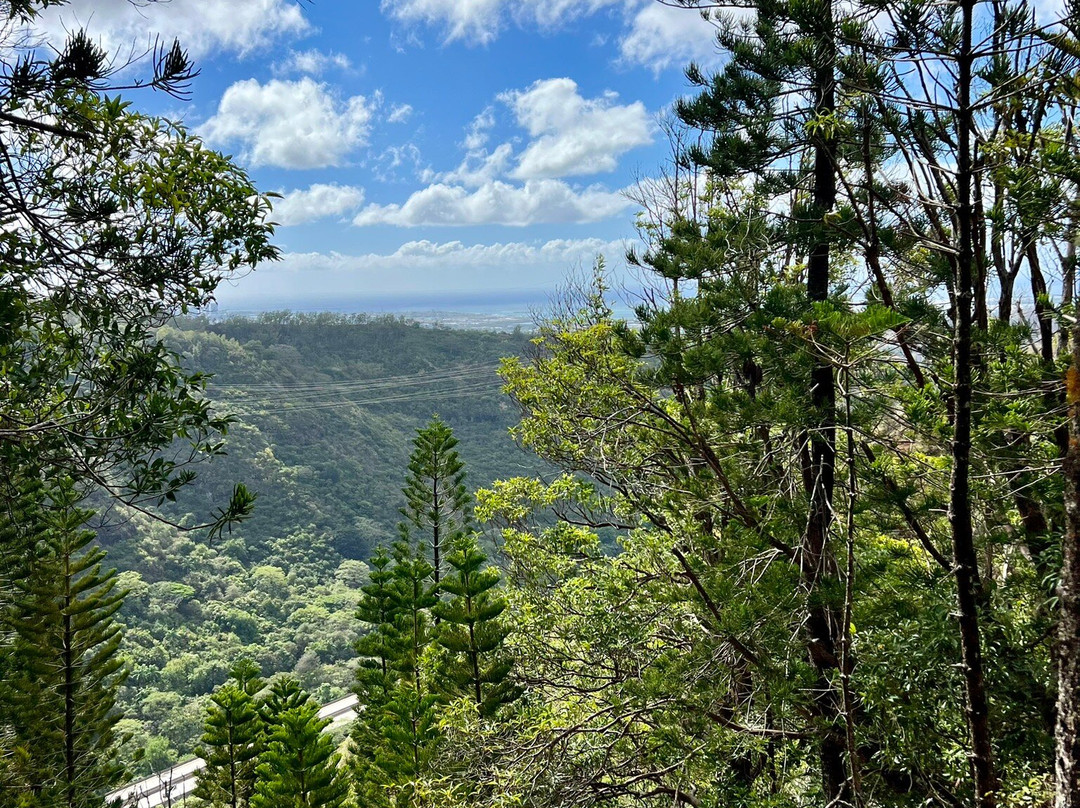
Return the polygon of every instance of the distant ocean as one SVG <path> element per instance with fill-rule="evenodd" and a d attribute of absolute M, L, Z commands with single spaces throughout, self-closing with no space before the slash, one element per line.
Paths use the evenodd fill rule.
<path fill-rule="evenodd" d="M 552 310 L 557 293 L 548 290 L 535 289 L 489 292 L 405 293 L 339 297 L 308 297 L 301 299 L 260 298 L 223 302 L 207 313 L 213 317 L 252 316 L 271 311 L 391 314 L 426 324 L 455 328 L 505 331 L 534 329 L 536 321 Z M 632 306 L 616 301 L 613 308 L 617 317 L 632 318 Z"/>

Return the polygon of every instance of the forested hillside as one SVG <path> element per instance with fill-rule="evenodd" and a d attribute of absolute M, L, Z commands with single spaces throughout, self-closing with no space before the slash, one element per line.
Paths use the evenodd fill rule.
<path fill-rule="evenodd" d="M 230 665 L 243 654 L 256 661 L 266 675 L 289 670 L 322 701 L 346 693 L 351 680 L 352 645 L 360 630 L 354 614 L 366 568 L 359 560 L 396 539 L 407 460 L 416 431 L 437 412 L 458 433 L 471 487 L 540 469 L 539 461 L 516 447 L 508 432 L 516 417 L 496 375 L 499 357 L 519 354 L 528 343 L 525 336 L 422 327 L 390 317 L 276 314 L 250 319 L 181 319 L 159 333 L 191 369 L 214 375 L 208 392 L 216 411 L 237 417 L 227 434 L 226 455 L 199 466 L 197 481 L 167 516 L 180 524 L 195 524 L 193 512 L 227 500 L 235 482 L 245 482 L 258 496 L 252 517 L 218 538 L 209 539 L 205 530 L 185 532 L 127 510 L 104 510 L 100 538 L 129 593 L 120 617 L 126 627 L 124 646 L 134 668 L 121 697 L 129 713 L 124 725 L 149 752 L 139 770 L 152 770 L 192 750 L 201 728 L 205 695 L 225 680 Z"/>

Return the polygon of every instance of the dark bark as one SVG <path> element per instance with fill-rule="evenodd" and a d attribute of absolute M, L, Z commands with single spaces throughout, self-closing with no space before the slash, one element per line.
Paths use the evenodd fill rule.
<path fill-rule="evenodd" d="M 829 362 L 818 358 L 810 372 L 811 404 L 816 421 L 808 436 L 810 455 L 807 526 L 799 559 L 803 582 L 811 596 L 806 623 L 809 656 L 818 673 L 813 700 L 813 711 L 820 724 L 819 758 L 825 804 L 849 801 L 849 788 L 844 735 L 835 729 L 835 718 L 844 714 L 841 698 L 831 680 L 832 674 L 840 666 L 837 630 L 840 617 L 835 607 L 825 604 L 818 595 L 823 579 L 837 575 L 829 544 L 835 486 L 836 443 L 836 389 L 834 368 Z M 807 267 L 807 295 L 811 303 L 827 301 L 829 295 L 831 238 L 825 230 L 825 218 L 836 204 L 836 141 L 830 133 L 814 138 L 814 213 L 821 229 L 810 251 Z M 823 116 L 833 114 L 836 105 L 834 20 L 831 0 L 824 3 L 814 80 L 816 99 L 815 113 Z"/>
<path fill-rule="evenodd" d="M 1047 308 L 1045 299 L 1048 294 L 1047 284 L 1041 269 L 1041 263 L 1038 252 L 1038 246 L 1034 237 L 1028 241 L 1025 252 L 1029 267 L 1034 307 L 1040 335 L 1040 355 L 1044 363 L 1049 367 L 1053 367 L 1054 361 L 1053 328 L 1053 315 Z"/>
<path fill-rule="evenodd" d="M 1053 323 L 1054 314 L 1047 306 L 1046 299 L 1049 292 L 1046 280 L 1041 268 L 1041 262 L 1036 241 L 1033 236 L 1028 243 L 1025 251 L 1031 276 L 1031 285 L 1035 312 L 1039 328 L 1040 354 L 1049 379 L 1054 377 L 1055 353 Z M 1064 458 L 1067 453 L 1069 445 L 1069 430 L 1067 424 L 1062 423 L 1055 427 L 1054 434 L 1060 457 Z M 1066 402 L 1059 389 L 1049 389 L 1043 394 L 1048 413 L 1056 410 Z"/>
<path fill-rule="evenodd" d="M 989 317 L 987 297 L 987 280 L 988 270 L 984 257 L 987 253 L 987 235 L 986 226 L 973 227 L 973 264 L 972 268 L 973 280 L 973 293 L 974 321 L 975 327 L 985 333 L 989 327 Z M 984 193 L 981 167 L 981 159 L 973 164 L 972 179 L 974 190 L 972 198 L 974 222 L 985 222 L 987 217 L 984 204 Z"/>
<path fill-rule="evenodd" d="M 990 242 L 991 246 L 991 257 L 999 283 L 997 319 L 1005 324 L 1010 321 L 1015 280 L 1020 268 L 1019 261 L 1007 262 L 1005 255 L 1003 227 L 996 219 L 990 222 L 991 232 Z M 1004 197 L 1004 190 L 1000 182 L 995 182 L 993 186 L 994 190 L 994 211 L 997 217 L 1003 217 Z"/>
<path fill-rule="evenodd" d="M 958 83 L 957 138 L 958 149 L 956 222 L 959 235 L 955 283 L 955 324 L 953 354 L 955 380 L 953 400 L 954 410 L 949 515 L 953 549 L 953 569 L 956 585 L 966 712 L 971 742 L 970 756 L 977 808 L 995 808 L 997 780 L 995 775 L 979 622 L 980 584 L 974 538 L 970 485 L 972 438 L 972 415 L 974 348 L 972 315 L 975 267 L 974 245 L 975 211 L 972 199 L 974 168 L 972 133 L 974 122 L 971 102 L 973 65 L 972 32 L 974 0 L 961 0 L 961 44 L 957 63 Z"/>

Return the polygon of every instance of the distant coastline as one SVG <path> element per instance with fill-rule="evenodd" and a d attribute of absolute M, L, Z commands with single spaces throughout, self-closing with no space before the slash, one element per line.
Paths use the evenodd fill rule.
<path fill-rule="evenodd" d="M 420 323 L 458 329 L 495 331 L 532 330 L 537 320 L 552 309 L 555 294 L 546 289 L 489 292 L 401 293 L 375 293 L 368 295 L 340 297 L 314 297 L 298 299 L 259 298 L 222 302 L 202 313 L 216 319 L 233 316 L 254 316 L 273 311 L 289 311 L 310 313 L 325 312 L 344 314 L 394 314 Z M 614 306 L 616 317 L 629 318 L 633 316 L 631 307 L 620 302 Z"/>

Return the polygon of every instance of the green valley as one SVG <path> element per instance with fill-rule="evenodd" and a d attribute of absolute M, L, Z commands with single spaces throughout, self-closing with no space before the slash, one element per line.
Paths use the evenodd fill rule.
<path fill-rule="evenodd" d="M 226 680 L 230 666 L 242 655 L 254 659 L 265 673 L 292 672 L 321 702 L 345 694 L 351 683 L 358 626 L 353 613 L 368 571 L 364 562 L 380 543 L 389 545 L 397 536 L 405 466 L 415 432 L 436 412 L 456 430 L 473 489 L 501 478 L 538 473 L 544 465 L 517 447 L 508 433 L 516 415 L 496 376 L 499 358 L 526 350 L 526 336 L 424 327 L 398 318 L 274 313 L 251 319 L 179 319 L 160 332 L 189 368 L 214 375 L 208 391 L 216 410 L 236 417 L 227 434 L 226 455 L 198 466 L 198 479 L 176 504 L 163 507 L 166 517 L 180 525 L 196 523 L 192 511 L 225 501 L 238 480 L 258 494 L 253 517 L 212 540 L 202 531 L 181 530 L 128 509 L 102 509 L 100 539 L 128 594 L 121 616 L 132 673 L 121 695 L 128 716 L 121 725 L 147 753 L 135 771 L 154 771 L 193 751 L 209 692 Z"/>

